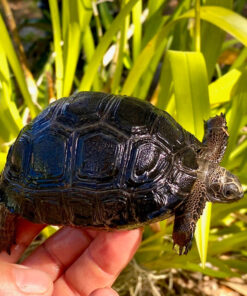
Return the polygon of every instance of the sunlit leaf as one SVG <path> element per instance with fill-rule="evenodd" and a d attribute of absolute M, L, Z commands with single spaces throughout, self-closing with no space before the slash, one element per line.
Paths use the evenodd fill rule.
<path fill-rule="evenodd" d="M 233 69 L 209 85 L 209 94 L 210 104 L 213 105 L 217 105 L 228 102 L 230 101 L 232 96 L 233 90 L 234 87 L 242 73 L 241 72 L 241 71 L 237 69 Z"/>
<path fill-rule="evenodd" d="M 7 57 L 9 63 L 14 73 L 19 86 L 26 103 L 30 110 L 32 116 L 35 117 L 39 112 L 40 111 L 37 105 L 33 102 L 27 86 L 23 71 L 22 69 L 16 53 L 13 46 L 9 35 L 6 27 L 2 18 L 1 14 L 0 13 L 0 28 L 1 44 Z"/>
<path fill-rule="evenodd" d="M 109 28 L 102 38 L 99 44 L 96 49 L 93 57 L 87 68 L 87 70 L 84 75 L 80 85 L 79 90 L 90 90 L 94 78 L 97 72 L 99 66 L 102 60 L 104 55 L 112 40 L 117 31 L 120 29 L 122 24 L 124 20 L 138 0 L 130 0 L 126 5 L 124 8 L 114 20 Z"/>
<path fill-rule="evenodd" d="M 201 8 L 200 15 L 202 19 L 207 21 L 215 25 L 233 36 L 241 42 L 246 46 L 247 46 L 247 19 L 236 13 L 228 9 L 222 7 L 212 6 L 202 6 Z M 191 10 L 182 15 L 181 18 L 193 17 L 194 15 L 194 10 Z"/>
<path fill-rule="evenodd" d="M 59 12 L 57 0 L 49 0 L 49 4 L 50 8 L 52 25 L 53 30 L 54 46 L 55 57 L 56 73 L 56 88 L 57 96 L 58 98 L 62 97 L 63 90 L 64 68 L 63 58 L 62 45 L 62 40 L 60 22 Z"/>
<path fill-rule="evenodd" d="M 202 139 L 203 133 L 203 120 L 209 119 L 209 102 L 208 91 L 207 72 L 204 59 L 201 53 L 193 52 L 188 52 L 168 51 L 166 55 L 167 63 L 169 62 L 174 84 L 174 88 L 176 107 L 176 116 L 179 123 L 187 130 L 194 134 L 200 139 Z M 197 225 L 196 236 L 198 248 L 203 266 L 205 266 L 209 231 L 210 221 L 210 214 L 211 210 L 210 206 L 207 206 L 202 217 Z"/>

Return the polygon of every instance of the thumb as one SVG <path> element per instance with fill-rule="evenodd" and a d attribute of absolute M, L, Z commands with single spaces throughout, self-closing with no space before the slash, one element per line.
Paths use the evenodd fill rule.
<path fill-rule="evenodd" d="M 110 288 L 101 288 L 99 289 L 95 290 L 88 296 L 119 296 L 117 292 Z"/>
<path fill-rule="evenodd" d="M 4 262 L 0 262 L 0 295 L 9 296 L 20 296 L 29 295 L 36 296 L 40 295 L 45 296 L 51 296 L 53 289 L 53 283 L 49 276 L 45 273 L 41 271 L 33 269 L 27 267 L 22 265 L 12 264 Z"/>

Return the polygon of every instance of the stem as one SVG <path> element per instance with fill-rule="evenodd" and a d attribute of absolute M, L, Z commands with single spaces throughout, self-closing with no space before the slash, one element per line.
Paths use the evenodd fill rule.
<path fill-rule="evenodd" d="M 134 26 L 133 39 L 133 60 L 134 62 L 137 58 L 141 50 L 141 45 L 142 27 L 141 19 L 142 11 L 142 1 L 140 1 L 133 7 L 132 12 L 132 17 Z"/>
<path fill-rule="evenodd" d="M 63 49 L 61 45 L 62 41 L 61 36 L 60 19 L 58 6 L 58 2 L 55 0 L 49 0 L 49 7 L 50 9 L 52 26 L 53 34 L 55 58 L 56 79 L 56 97 L 58 98 L 62 97 L 63 93 L 64 73 Z"/>
<path fill-rule="evenodd" d="M 92 1 L 92 6 L 94 17 L 95 17 L 96 25 L 97 33 L 99 41 L 103 35 L 102 27 L 101 24 L 98 10 L 97 5 L 97 4 L 96 0 Z"/>
<path fill-rule="evenodd" d="M 45 73 L 46 78 L 47 82 L 48 94 L 49 99 L 48 99 L 49 104 L 53 102 L 54 101 L 55 101 L 54 85 L 51 73 L 51 71 L 47 70 Z"/>
<path fill-rule="evenodd" d="M 123 61 L 125 49 L 127 38 L 127 33 L 129 25 L 129 16 L 127 15 L 124 21 L 121 29 L 121 33 L 120 38 L 117 42 L 117 49 L 115 58 L 116 60 L 116 66 L 115 70 L 111 87 L 111 91 L 116 94 L 119 93 L 121 77 L 123 68 Z M 122 7 L 121 9 L 125 8 L 124 7 L 128 2 L 128 0 L 123 0 L 122 3 Z"/>
<path fill-rule="evenodd" d="M 200 52 L 201 50 L 201 40 L 200 23 L 200 0 L 195 0 L 195 50 L 196 52 Z"/>

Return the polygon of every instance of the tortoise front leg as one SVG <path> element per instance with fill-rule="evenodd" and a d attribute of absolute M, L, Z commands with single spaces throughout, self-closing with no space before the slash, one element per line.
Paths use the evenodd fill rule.
<path fill-rule="evenodd" d="M 174 246 L 177 245 L 179 246 L 179 255 L 186 254 L 191 249 L 193 236 L 195 231 L 197 221 L 202 213 L 206 203 L 206 190 L 204 185 L 200 181 L 196 181 L 194 185 L 190 196 L 186 200 L 184 204 L 175 211 L 175 219 L 174 223 L 173 236 Z"/>
<path fill-rule="evenodd" d="M 15 239 L 16 219 L 16 215 L 10 213 L 3 203 L 0 203 L 0 252 L 2 251 L 6 251 L 10 255 L 11 246 L 15 243 Z"/>
<path fill-rule="evenodd" d="M 204 123 L 204 132 L 205 130 L 203 141 L 204 147 L 199 154 L 199 157 L 203 158 L 215 163 L 220 163 L 221 160 L 224 154 L 226 148 L 229 135 L 228 135 L 226 119 L 225 120 L 225 115 L 221 113 L 221 114 L 222 115 L 211 118 L 205 122 Z"/>

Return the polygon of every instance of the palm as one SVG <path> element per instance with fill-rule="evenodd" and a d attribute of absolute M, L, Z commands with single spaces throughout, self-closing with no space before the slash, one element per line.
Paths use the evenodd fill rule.
<path fill-rule="evenodd" d="M 140 241 L 140 230 L 112 232 L 111 233 L 95 231 L 86 229 L 72 228 L 66 227 L 61 229 L 54 235 L 47 240 L 22 262 L 23 265 L 47 273 L 52 280 L 53 286 L 46 295 L 64 295 L 68 296 L 79 295 L 88 295 L 93 291 L 98 288 L 111 286 L 120 272 L 132 257 L 138 246 Z M 0 254 L 0 262 L 16 263 L 34 237 L 41 231 L 44 226 L 31 223 L 23 219 L 20 219 L 17 230 L 16 245 L 11 248 L 11 256 L 4 252 Z"/>

